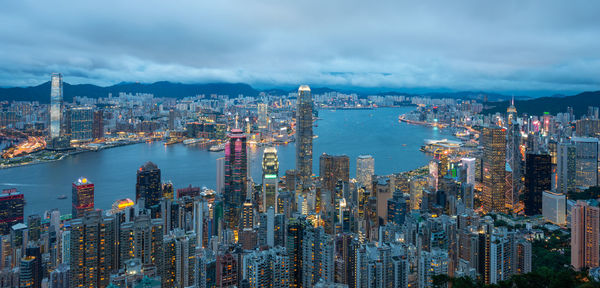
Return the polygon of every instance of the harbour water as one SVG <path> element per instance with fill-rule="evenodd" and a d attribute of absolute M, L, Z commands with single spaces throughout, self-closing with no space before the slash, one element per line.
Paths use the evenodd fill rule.
<path fill-rule="evenodd" d="M 71 213 L 71 183 L 80 177 L 85 177 L 95 184 L 95 208 L 108 209 L 114 201 L 123 198 L 135 198 L 136 170 L 148 160 L 157 164 L 162 173 L 162 181 L 172 181 L 176 189 L 190 185 L 216 188 L 216 159 L 223 156 L 223 152 L 211 152 L 192 145 L 179 144 L 166 146 L 161 142 L 153 143 L 143 143 L 74 155 L 60 161 L 0 170 L 0 189 L 15 188 L 25 194 L 26 201 L 25 214 L 41 213 L 52 208 L 58 208 L 64 213 Z M 414 125 L 398 122 L 398 115 L 408 112 L 413 107 L 383 108 L 373 110 L 319 110 L 318 127 L 314 127 L 314 134 L 319 135 L 313 141 L 313 174 L 319 174 L 319 155 L 325 153 L 338 155 L 343 154 L 350 156 L 350 176 L 354 178 L 356 166 L 356 156 L 363 154 L 371 154 L 375 159 L 375 173 L 381 175 L 410 170 L 423 166 L 429 161 L 429 157 L 418 150 L 426 139 L 453 138 L 450 132 L 424 126 Z M 293 169 L 295 165 L 295 144 L 277 146 L 280 165 L 280 176 L 288 169 Z M 263 147 L 250 147 L 248 151 L 250 163 L 250 173 L 255 182 L 261 182 L 261 160 Z M 65 194 L 67 199 L 59 200 L 56 196 Z"/>

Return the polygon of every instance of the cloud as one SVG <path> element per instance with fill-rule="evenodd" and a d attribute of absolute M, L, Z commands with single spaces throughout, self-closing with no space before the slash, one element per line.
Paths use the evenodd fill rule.
<path fill-rule="evenodd" d="M 600 17 L 600 2 L 588 1 L 421 1 L 414 3 L 399 1 L 233 1 L 157 1 L 30 1 L 4 2 L 0 20 L 0 86 L 35 85 L 48 80 L 51 72 L 62 72 L 67 82 L 107 85 L 123 81 L 150 82 L 164 80 L 193 83 L 218 81 L 245 82 L 261 87 L 295 85 L 305 83 L 320 86 L 346 87 L 351 86 L 407 89 L 418 88 L 465 90 L 514 91 L 554 93 L 600 89 Z"/>

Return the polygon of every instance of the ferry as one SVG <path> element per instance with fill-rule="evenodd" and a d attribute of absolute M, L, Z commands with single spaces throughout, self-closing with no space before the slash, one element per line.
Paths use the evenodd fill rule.
<path fill-rule="evenodd" d="M 58 196 L 57 199 L 62 200 L 67 199 L 67 196 L 63 194 L 62 194 Z"/>
<path fill-rule="evenodd" d="M 219 152 L 224 150 L 225 148 L 225 143 L 220 143 L 222 144 L 215 145 L 210 147 L 209 150 L 209 151 L 214 152 Z"/>

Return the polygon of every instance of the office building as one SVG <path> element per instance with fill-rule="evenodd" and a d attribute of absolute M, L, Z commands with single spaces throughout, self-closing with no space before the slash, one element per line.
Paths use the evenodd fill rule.
<path fill-rule="evenodd" d="M 566 225 L 566 196 L 561 193 L 557 193 L 549 191 L 544 191 L 542 198 L 542 211 L 544 220 L 552 223 L 558 225 Z"/>
<path fill-rule="evenodd" d="M 24 210 L 25 202 L 24 195 L 15 189 L 2 190 L 2 194 L 0 194 L 0 235 L 5 235 L 9 234 L 12 226 L 18 223 L 22 223 L 24 219 Z"/>
<path fill-rule="evenodd" d="M 475 185 L 475 165 L 476 159 L 474 158 L 462 158 L 461 161 L 461 165 L 462 163 L 465 173 L 466 173 L 465 177 L 467 185 L 468 184 Z"/>
<path fill-rule="evenodd" d="M 580 270 L 584 268 L 590 268 L 600 266 L 599 257 L 600 220 L 600 208 L 588 205 L 585 201 L 579 201 L 571 208 L 571 264 L 575 270 Z"/>
<path fill-rule="evenodd" d="M 573 136 L 572 141 L 576 147 L 576 186 L 581 187 L 590 187 L 598 185 L 598 138 L 574 137 Z"/>
<path fill-rule="evenodd" d="M 366 187 L 371 192 L 372 180 L 372 176 L 375 175 L 374 166 L 374 158 L 370 155 L 359 155 L 357 159 L 356 174 L 356 179 L 359 184 Z"/>
<path fill-rule="evenodd" d="M 321 189 L 327 191 L 334 191 L 339 180 L 345 183 L 349 183 L 349 157 L 345 155 L 336 156 L 323 153 L 319 159 L 319 164 L 320 170 L 319 170 L 321 181 Z"/>
<path fill-rule="evenodd" d="M 275 147 L 266 147 L 263 153 L 262 164 L 262 191 L 261 212 L 265 212 L 269 207 L 276 207 L 276 199 L 278 191 L 278 184 L 279 180 L 278 176 L 279 170 L 279 163 L 278 158 L 277 151 Z"/>
<path fill-rule="evenodd" d="M 506 212 L 505 184 L 506 154 L 506 129 L 498 127 L 484 127 L 481 140 L 483 148 L 482 164 L 483 168 L 483 191 L 481 196 L 483 205 L 484 212 Z"/>
<path fill-rule="evenodd" d="M 92 135 L 94 114 L 92 107 L 83 106 L 81 107 L 74 107 L 69 109 L 70 121 L 70 126 L 71 141 L 81 142 L 85 142 L 93 140 L 93 133 Z"/>
<path fill-rule="evenodd" d="M 305 188 L 309 186 L 312 174 L 312 157 L 313 149 L 312 145 L 313 137 L 313 105 L 311 91 L 308 85 L 301 85 L 298 90 L 296 120 L 296 172 L 297 170 L 299 180 L 303 186 Z"/>
<path fill-rule="evenodd" d="M 62 122 L 63 98 L 63 88 L 62 75 L 59 73 L 53 73 L 51 77 L 50 114 L 50 139 L 58 138 L 62 136 L 61 129 Z"/>
<path fill-rule="evenodd" d="M 94 210 L 94 184 L 86 178 L 82 177 L 77 180 L 77 181 L 72 183 L 72 214 L 73 218 L 77 218 L 82 216 L 86 211 L 90 211 Z"/>
<path fill-rule="evenodd" d="M 248 171 L 246 141 L 246 136 L 240 129 L 233 129 L 229 135 L 229 140 L 226 144 L 225 149 L 225 156 L 224 193 L 224 215 L 225 227 L 234 230 L 238 230 L 238 226 L 240 217 L 241 209 L 243 202 L 247 197 L 247 183 Z"/>
<path fill-rule="evenodd" d="M 257 113 L 258 117 L 257 121 L 258 129 L 263 130 L 269 129 L 268 128 L 268 107 L 266 103 L 260 103 L 258 104 L 257 105 Z"/>
<path fill-rule="evenodd" d="M 545 191 L 551 190 L 551 180 L 552 174 L 551 157 L 547 154 L 536 154 L 528 153 L 526 156 L 525 190 L 524 196 L 525 212 L 526 215 L 537 215 L 542 213 L 542 193 Z"/>
<path fill-rule="evenodd" d="M 104 115 L 103 110 L 98 110 L 93 113 L 93 119 L 92 134 L 92 138 L 95 140 L 103 139 L 104 137 Z"/>
<path fill-rule="evenodd" d="M 571 143 L 559 143 L 557 146 L 557 192 L 567 195 L 566 194 L 571 191 L 575 191 L 576 185 L 577 174 L 576 155 L 576 146 Z"/>
<path fill-rule="evenodd" d="M 151 162 L 147 162 L 142 166 L 138 169 L 137 173 L 136 190 L 136 203 L 142 198 L 144 199 L 144 203 L 146 208 L 150 208 L 159 204 L 162 195 L 161 172 L 157 165 Z"/>

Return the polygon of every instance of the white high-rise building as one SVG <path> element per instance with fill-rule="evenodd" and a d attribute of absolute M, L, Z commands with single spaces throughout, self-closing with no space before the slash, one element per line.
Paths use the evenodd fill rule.
<path fill-rule="evenodd" d="M 224 163 L 225 163 L 225 159 L 226 158 L 223 157 L 216 159 L 216 172 L 217 170 L 216 179 L 216 192 L 217 194 L 221 194 L 223 193 L 224 185 L 224 172 L 225 168 Z"/>
<path fill-rule="evenodd" d="M 359 183 L 364 186 L 370 191 L 372 184 L 372 176 L 375 174 L 374 169 L 374 158 L 370 155 L 360 155 L 357 159 L 356 178 Z"/>
<path fill-rule="evenodd" d="M 471 184 L 474 185 L 475 183 L 475 163 L 476 159 L 474 158 L 463 158 L 462 157 L 461 162 L 466 172 L 466 180 L 467 184 Z"/>
<path fill-rule="evenodd" d="M 51 139 L 57 138 L 62 135 L 61 131 L 62 119 L 63 97 L 63 88 L 62 75 L 59 73 L 53 73 L 51 77 L 51 90 L 50 119 L 50 135 Z"/>
<path fill-rule="evenodd" d="M 562 225 L 566 224 L 566 195 L 549 191 L 544 191 L 542 198 L 542 210 L 543 216 L 545 220 L 557 225 Z"/>

